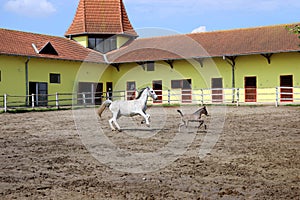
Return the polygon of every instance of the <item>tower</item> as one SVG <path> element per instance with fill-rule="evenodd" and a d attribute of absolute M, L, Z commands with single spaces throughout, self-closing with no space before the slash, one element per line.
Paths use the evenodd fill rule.
<path fill-rule="evenodd" d="M 78 42 L 82 45 L 89 48 L 96 50 L 102 53 L 106 53 L 119 48 L 128 42 L 133 40 L 138 36 L 131 24 L 127 15 L 124 4 L 122 0 L 80 0 L 78 5 L 77 10 L 72 23 L 67 31 L 66 30 L 65 36 Z"/>

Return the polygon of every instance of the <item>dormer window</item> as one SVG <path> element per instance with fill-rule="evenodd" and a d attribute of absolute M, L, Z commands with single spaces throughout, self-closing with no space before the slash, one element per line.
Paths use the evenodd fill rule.
<path fill-rule="evenodd" d="M 58 53 L 51 43 L 52 42 L 47 42 L 46 44 L 39 49 L 37 47 L 33 42 L 32 46 L 33 48 L 37 54 L 43 54 L 54 55 L 58 55 Z"/>
<path fill-rule="evenodd" d="M 39 52 L 41 54 L 58 55 L 58 54 L 57 52 L 51 43 L 49 41 L 44 47 L 43 46 Z"/>
<path fill-rule="evenodd" d="M 114 36 L 103 36 L 98 37 L 96 36 L 89 36 L 88 41 L 88 48 L 98 51 L 102 53 L 106 53 L 113 50 L 117 49 L 117 44 L 116 37 Z"/>

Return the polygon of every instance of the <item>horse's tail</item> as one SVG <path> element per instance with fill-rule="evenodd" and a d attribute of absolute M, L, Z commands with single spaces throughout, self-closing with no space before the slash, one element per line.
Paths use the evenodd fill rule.
<path fill-rule="evenodd" d="M 177 110 L 177 112 L 179 112 L 181 116 L 182 118 L 183 116 L 183 112 L 182 114 L 181 110 Z"/>
<path fill-rule="evenodd" d="M 97 113 L 101 119 L 101 116 L 103 112 L 106 108 L 106 107 L 111 106 L 109 105 L 113 102 L 112 101 L 108 99 L 109 100 L 107 100 L 104 102 L 103 103 L 99 108 L 97 111 Z"/>

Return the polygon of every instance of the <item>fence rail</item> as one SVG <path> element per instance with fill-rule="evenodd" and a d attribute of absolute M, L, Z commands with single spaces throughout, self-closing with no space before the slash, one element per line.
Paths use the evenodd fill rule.
<path fill-rule="evenodd" d="M 157 102 L 149 98 L 148 103 L 157 105 L 162 104 L 209 104 L 234 104 L 238 106 L 244 104 L 271 104 L 277 106 L 285 104 L 300 104 L 300 87 L 279 87 L 275 88 L 223 88 L 205 89 L 183 90 L 179 89 L 167 90 L 155 90 L 159 94 Z M 133 97 L 128 95 L 133 95 L 127 91 L 115 91 L 108 93 L 88 93 L 90 92 L 82 93 L 59 93 L 43 95 L 41 94 L 37 95 L 35 94 L 24 96 L 4 94 L 0 96 L 0 108 L 3 108 L 4 113 L 11 109 L 27 108 L 48 107 L 53 107 L 59 109 L 63 107 L 96 105 L 100 105 L 104 100 L 109 99 L 115 100 L 122 99 L 129 99 Z"/>

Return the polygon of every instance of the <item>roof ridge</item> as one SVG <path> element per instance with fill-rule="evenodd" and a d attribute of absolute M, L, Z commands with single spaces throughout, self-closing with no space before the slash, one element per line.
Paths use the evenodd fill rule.
<path fill-rule="evenodd" d="M 230 32 L 244 30 L 250 30 L 264 28 L 272 28 L 285 26 L 289 26 L 293 25 L 300 24 L 300 22 L 294 22 L 296 23 L 280 24 L 267 25 L 263 26 L 265 25 L 251 27 L 237 28 L 230 29 L 224 30 L 216 30 L 204 32 L 188 33 L 185 35 L 193 35 L 209 33 L 226 32 Z"/>
<path fill-rule="evenodd" d="M 14 29 L 0 28 L 0 30 L 2 30 L 16 32 L 30 34 L 44 36 L 57 38 L 64 39 L 68 39 L 62 36 L 51 35 L 42 33 L 31 32 L 27 31 L 16 30 Z"/>
<path fill-rule="evenodd" d="M 296 23 L 281 24 L 277 24 L 264 26 L 248 27 L 243 28 L 239 28 L 224 30 L 218 30 L 202 32 L 194 33 L 179 33 L 177 34 L 175 33 L 171 35 L 155 36 L 152 37 L 138 38 L 135 40 L 144 40 L 157 39 L 170 38 L 174 37 L 187 36 L 203 34 L 209 34 L 218 33 L 229 32 L 245 30 L 252 30 L 262 28 L 273 28 L 286 26 L 290 26 L 298 24 L 300 24 L 300 22 L 294 22 Z"/>
<path fill-rule="evenodd" d="M 86 0 L 83 0 L 83 13 L 84 17 L 83 15 L 83 20 L 84 32 L 87 32 L 86 15 Z"/>
<path fill-rule="evenodd" d="M 136 40 L 145 40 L 154 39 L 169 38 L 183 36 L 187 34 L 181 33 L 175 34 L 175 33 L 171 35 L 154 36 L 150 37 L 137 38 Z"/>
<path fill-rule="evenodd" d="M 124 33 L 123 19 L 123 17 L 122 4 L 121 6 L 122 2 L 121 4 L 122 0 L 119 0 L 119 4 L 120 16 L 120 23 L 121 29 Z"/>

